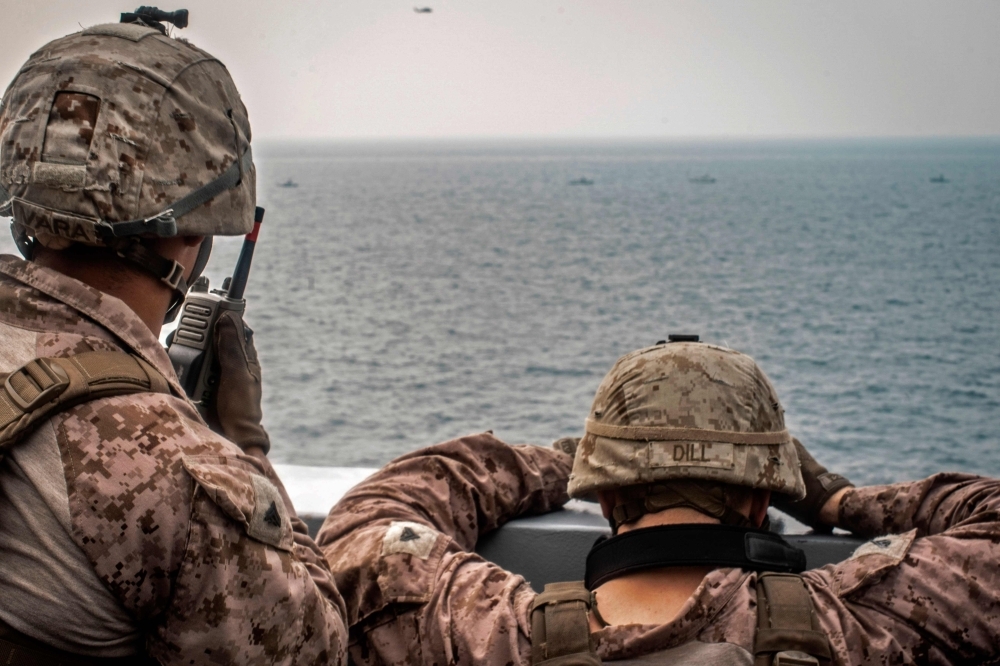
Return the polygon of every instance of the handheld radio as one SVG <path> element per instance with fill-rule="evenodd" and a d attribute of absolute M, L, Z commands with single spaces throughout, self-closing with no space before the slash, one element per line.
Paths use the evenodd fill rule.
<path fill-rule="evenodd" d="M 246 236 L 232 277 L 226 278 L 221 289 L 209 290 L 208 277 L 202 276 L 192 285 L 181 310 L 179 323 L 168 344 L 168 355 L 182 387 L 204 417 L 214 399 L 214 391 L 218 383 L 218 364 L 215 358 L 214 333 L 218 317 L 225 311 L 235 311 L 242 315 L 246 307 L 246 302 L 243 298 L 259 230 L 263 219 L 264 209 L 258 206 L 255 211 L 254 228 Z"/>

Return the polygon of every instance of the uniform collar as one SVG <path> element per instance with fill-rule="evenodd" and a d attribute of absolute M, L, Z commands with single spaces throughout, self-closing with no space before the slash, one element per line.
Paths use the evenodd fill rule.
<path fill-rule="evenodd" d="M 722 568 L 711 571 L 702 581 L 680 611 L 675 619 L 668 623 L 660 625 L 614 625 L 604 628 L 593 634 L 598 654 L 604 659 L 626 659 L 675 647 L 695 640 L 723 609 L 741 588 L 750 573 L 736 568 Z"/>
<path fill-rule="evenodd" d="M 129 351 L 141 357 L 159 371 L 166 378 L 176 395 L 184 396 L 166 351 L 139 316 L 121 300 L 91 287 L 80 281 L 55 271 L 10 255 L 0 255 L 0 272 L 62 303 L 99 324 L 119 339 Z"/>

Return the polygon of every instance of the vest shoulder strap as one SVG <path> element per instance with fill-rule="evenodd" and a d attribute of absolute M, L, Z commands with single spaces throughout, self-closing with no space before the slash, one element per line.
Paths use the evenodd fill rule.
<path fill-rule="evenodd" d="M 827 635 L 822 631 L 810 596 L 800 575 L 779 573 L 762 573 L 757 578 L 758 627 L 754 645 L 755 666 L 817 666 L 830 664 L 832 656 Z"/>
<path fill-rule="evenodd" d="M 532 666 L 600 666 L 601 661 L 591 646 L 588 613 L 592 603 L 591 593 L 582 581 L 547 584 L 542 593 L 537 596 L 531 606 L 532 648 Z"/>
<path fill-rule="evenodd" d="M 828 666 L 833 658 L 828 638 L 821 628 L 810 596 L 800 575 L 782 573 L 764 573 L 759 575 L 757 584 L 758 628 L 754 645 L 754 666 Z M 532 666 L 599 666 L 601 661 L 591 646 L 588 616 L 592 603 L 591 593 L 581 582 L 549 583 L 531 605 L 532 649 Z"/>
<path fill-rule="evenodd" d="M 87 401 L 124 394 L 152 392 L 170 394 L 170 388 L 166 378 L 148 363 L 137 356 L 118 351 L 92 351 L 65 358 L 47 357 L 34 359 L 5 376 L 0 375 L 0 457 L 47 419 L 60 412 Z"/>

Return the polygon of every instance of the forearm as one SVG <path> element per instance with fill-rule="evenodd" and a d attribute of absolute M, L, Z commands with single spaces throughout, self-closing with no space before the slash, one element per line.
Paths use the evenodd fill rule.
<path fill-rule="evenodd" d="M 845 494 L 853 488 L 847 487 L 840 490 L 828 499 L 821 509 L 819 515 L 819 519 L 822 524 L 831 527 L 840 527 L 840 507 Z"/>
<path fill-rule="evenodd" d="M 316 538 L 344 595 L 349 623 L 354 624 L 397 600 L 429 599 L 428 590 L 438 588 L 436 578 L 442 557 L 474 557 L 460 551 L 472 551 L 480 535 L 519 515 L 553 510 L 565 502 L 571 458 L 564 453 L 532 446 L 512 447 L 485 433 L 429 447 L 397 459 L 350 491 L 332 510 Z M 398 537 L 408 529 L 408 541 L 435 544 L 415 555 L 406 555 Z M 444 587 L 451 590 L 454 586 L 447 582 Z"/>
<path fill-rule="evenodd" d="M 936 534 L 963 524 L 995 523 L 992 517 L 1000 508 L 1000 481 L 965 474 L 939 474 L 921 481 L 847 489 L 832 497 L 823 508 L 821 518 L 828 523 L 862 536 L 875 536 L 900 533 L 917 528 L 922 536 Z"/>
<path fill-rule="evenodd" d="M 479 537 L 517 516 L 554 510 L 567 501 L 566 486 L 572 461 L 566 454 L 551 449 L 529 446 L 511 447 L 487 432 L 432 446 L 399 458 L 353 489 L 334 507 L 321 532 L 320 544 L 324 545 L 372 522 L 410 521 L 424 524 L 451 537 L 464 548 L 472 550 Z"/>

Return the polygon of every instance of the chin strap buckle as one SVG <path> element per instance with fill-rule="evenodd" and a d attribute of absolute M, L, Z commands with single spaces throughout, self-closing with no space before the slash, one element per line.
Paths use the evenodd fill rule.
<path fill-rule="evenodd" d="M 162 282 L 175 291 L 180 291 L 180 285 L 184 279 L 184 275 L 185 267 L 175 260 L 174 260 L 168 274 L 160 278 Z"/>
<path fill-rule="evenodd" d="M 119 244 L 115 251 L 121 258 L 156 277 L 182 299 L 188 290 L 188 286 L 184 276 L 185 272 L 185 267 L 177 261 L 164 257 L 145 245 L 138 239 L 132 239 L 123 245 Z"/>
<path fill-rule="evenodd" d="M 173 237 L 177 235 L 177 224 L 173 209 L 168 209 L 156 215 L 145 219 L 144 222 L 148 231 L 154 234 L 158 237 Z"/>
<path fill-rule="evenodd" d="M 109 222 L 101 219 L 94 223 L 96 231 L 102 241 L 110 245 L 116 239 L 140 236 L 148 234 L 161 238 L 172 237 L 178 234 L 176 218 L 173 207 L 145 219 L 120 222 Z"/>

